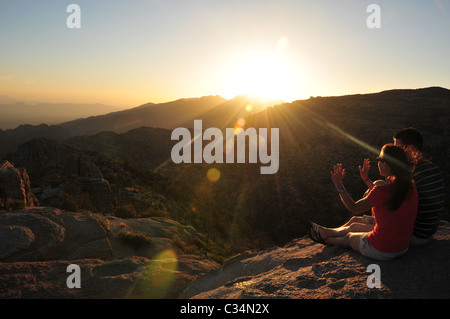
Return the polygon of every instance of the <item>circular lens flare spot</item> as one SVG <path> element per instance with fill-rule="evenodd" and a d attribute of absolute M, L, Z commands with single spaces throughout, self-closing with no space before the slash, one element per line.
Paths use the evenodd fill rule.
<path fill-rule="evenodd" d="M 134 298 L 158 299 L 167 297 L 176 280 L 178 265 L 178 259 L 176 253 L 171 249 L 167 249 L 154 256 L 146 266 L 142 274 L 141 278 L 139 278 L 133 291 L 129 297 Z"/>
<path fill-rule="evenodd" d="M 214 183 L 218 181 L 220 179 L 221 175 L 220 171 L 219 170 L 215 168 L 212 168 L 208 170 L 207 175 L 208 180 Z"/>
<path fill-rule="evenodd" d="M 234 131 L 235 135 L 237 135 L 243 132 L 244 131 L 243 128 L 237 125 L 234 127 Z"/>
<path fill-rule="evenodd" d="M 246 123 L 245 119 L 243 118 L 239 118 L 237 122 L 237 125 L 241 127 L 244 127 Z"/>

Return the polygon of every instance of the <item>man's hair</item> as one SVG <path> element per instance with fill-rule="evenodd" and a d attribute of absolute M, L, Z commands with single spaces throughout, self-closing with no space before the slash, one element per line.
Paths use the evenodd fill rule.
<path fill-rule="evenodd" d="M 413 145 L 419 150 L 421 150 L 423 145 L 423 137 L 421 133 L 416 129 L 411 127 L 400 130 L 394 136 L 395 139 L 397 139 L 401 140 L 401 143 L 406 146 Z"/>

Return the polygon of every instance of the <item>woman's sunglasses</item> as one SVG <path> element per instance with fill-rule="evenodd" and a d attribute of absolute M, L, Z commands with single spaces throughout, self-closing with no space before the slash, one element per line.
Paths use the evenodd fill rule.
<path fill-rule="evenodd" d="M 386 160 L 380 156 L 379 155 L 376 159 L 377 162 L 385 162 Z"/>

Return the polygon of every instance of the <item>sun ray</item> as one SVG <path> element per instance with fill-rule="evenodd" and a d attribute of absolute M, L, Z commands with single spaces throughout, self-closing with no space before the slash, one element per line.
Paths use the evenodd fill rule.
<path fill-rule="evenodd" d="M 344 130 L 333 124 L 323 117 L 309 108 L 303 106 L 303 111 L 308 113 L 311 117 L 314 122 L 319 125 L 325 128 L 334 132 L 342 137 L 374 154 L 378 154 L 380 150 L 376 148 L 367 143 L 348 133 L 344 131 Z"/>

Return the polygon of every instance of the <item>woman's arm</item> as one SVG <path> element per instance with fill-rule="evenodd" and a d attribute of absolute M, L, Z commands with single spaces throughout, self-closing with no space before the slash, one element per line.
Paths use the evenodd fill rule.
<path fill-rule="evenodd" d="M 372 205 L 369 200 L 365 197 L 355 202 L 343 185 L 342 181 L 345 176 L 345 169 L 342 169 L 342 164 L 338 164 L 334 167 L 334 171 L 331 172 L 332 181 L 339 193 L 341 199 L 345 206 L 352 214 L 357 215 L 370 209 L 371 209 Z"/>
<path fill-rule="evenodd" d="M 362 179 L 370 191 L 373 188 L 374 186 L 373 182 L 369 179 L 368 175 L 370 167 L 370 160 L 368 159 L 364 159 L 363 167 L 359 166 L 359 170 L 361 179 Z"/>
<path fill-rule="evenodd" d="M 339 192 L 340 197 L 346 208 L 354 215 L 358 215 L 362 213 L 371 209 L 372 205 L 369 200 L 365 197 L 355 202 L 345 189 L 343 185 L 339 185 L 341 186 L 337 186 L 337 188 Z"/>

